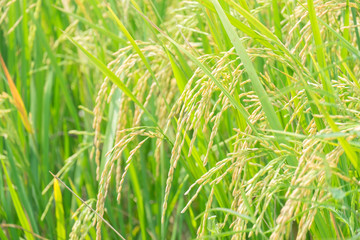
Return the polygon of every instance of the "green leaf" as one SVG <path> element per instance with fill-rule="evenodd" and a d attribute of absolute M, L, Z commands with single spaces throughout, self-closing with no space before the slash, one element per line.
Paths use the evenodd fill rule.
<path fill-rule="evenodd" d="M 214 77 L 209 68 L 209 67 L 202 63 L 194 56 L 181 45 L 171 38 L 164 32 L 158 27 L 148 18 L 140 12 L 139 12 L 146 21 L 147 21 L 156 29 L 169 41 L 173 44 L 188 57 L 202 70 L 204 71 L 204 72 L 215 84 L 224 94 L 229 100 L 232 105 L 238 110 L 240 114 L 246 121 L 251 128 L 252 128 L 255 134 L 257 131 L 253 125 L 248 119 L 249 115 L 247 111 L 245 109 L 240 102 L 236 101 L 235 99 L 225 87 Z"/>
<path fill-rule="evenodd" d="M 20 222 L 20 224 L 25 231 L 24 232 L 25 235 L 28 240 L 33 240 L 34 238 L 31 232 L 33 232 L 31 226 L 30 222 L 26 216 L 25 212 L 22 205 L 20 201 L 17 193 L 8 174 L 6 166 L 3 159 L 1 159 L 1 160 L 7 183 L 10 194 L 12 200 L 17 214 Z"/>
<path fill-rule="evenodd" d="M 220 5 L 217 0 L 212 0 L 213 3 L 217 11 L 227 33 L 231 41 L 234 46 L 236 51 L 240 58 L 251 80 L 254 89 L 261 103 L 263 109 L 272 129 L 277 130 L 283 130 L 282 126 L 278 118 L 269 98 L 259 79 L 255 69 L 253 65 L 234 28 L 229 21 L 224 12 L 224 11 Z"/>
<path fill-rule="evenodd" d="M 253 220 L 250 216 L 242 214 L 241 214 L 231 209 L 223 208 L 213 208 L 208 211 L 208 212 L 219 211 L 223 212 L 228 213 L 235 216 L 247 221 L 254 223 L 254 218 Z"/>
<path fill-rule="evenodd" d="M 65 221 L 64 214 L 64 210 L 62 200 L 62 196 L 59 184 L 57 179 L 54 179 L 54 191 L 55 209 L 56 223 L 57 235 L 57 239 L 60 240 L 65 240 L 66 238 Z"/>
<path fill-rule="evenodd" d="M 125 94 L 148 115 L 148 116 L 157 126 L 157 122 L 150 112 L 145 108 L 133 94 L 117 76 L 100 61 L 77 42 L 72 38 L 64 32 L 63 32 L 71 42 L 81 50 L 91 61 L 97 68 L 115 84 L 119 87 L 120 90 Z"/>
<path fill-rule="evenodd" d="M 4 232 L 2 228 L 0 226 L 0 239 L 4 240 L 8 240 L 8 239 Z"/>

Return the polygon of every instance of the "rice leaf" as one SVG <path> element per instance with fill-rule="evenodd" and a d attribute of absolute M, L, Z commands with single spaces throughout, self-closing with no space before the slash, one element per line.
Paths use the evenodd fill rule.
<path fill-rule="evenodd" d="M 0 53 L 0 62 L 8 82 L 11 93 L 13 98 L 14 104 L 18 111 L 25 128 L 29 133 L 33 133 L 33 130 L 29 121 L 27 112 L 24 105 L 23 101 L 9 73 L 5 63 Z"/>
<path fill-rule="evenodd" d="M 11 198 L 17 214 L 20 224 L 24 229 L 24 233 L 27 239 L 32 240 L 34 240 L 34 236 L 30 233 L 33 232 L 32 229 L 29 219 L 28 219 L 24 209 L 19 198 L 17 193 L 13 185 L 9 175 L 7 171 L 7 168 L 5 164 L 3 159 L 1 159 L 1 161 L 5 175 L 5 179 L 6 179 L 10 194 Z"/>
<path fill-rule="evenodd" d="M 109 78 L 112 82 L 118 86 L 121 91 L 125 94 L 137 105 L 143 110 L 154 123 L 156 123 L 156 121 L 150 112 L 145 108 L 133 94 L 117 76 L 100 61 L 77 42 L 72 38 L 65 33 L 64 33 L 70 41 L 82 51 L 91 61 L 95 66 L 99 68 L 99 70 L 103 72 L 103 74 Z"/>
<path fill-rule="evenodd" d="M 64 217 L 64 212 L 62 196 L 60 187 L 57 179 L 54 179 L 54 195 L 55 207 L 56 223 L 57 235 L 57 239 L 64 240 L 66 239 L 65 220 Z"/>
<path fill-rule="evenodd" d="M 248 74 L 251 80 L 254 89 L 262 105 L 262 108 L 272 129 L 277 130 L 283 130 L 283 129 L 269 98 L 263 86 L 259 79 L 255 69 L 240 40 L 235 30 L 229 21 L 220 5 L 217 0 L 212 0 L 213 3 L 217 11 L 226 31 L 230 38 L 234 46 L 236 51 L 244 65 L 244 67 Z M 252 23 L 256 25 L 256 22 Z"/>

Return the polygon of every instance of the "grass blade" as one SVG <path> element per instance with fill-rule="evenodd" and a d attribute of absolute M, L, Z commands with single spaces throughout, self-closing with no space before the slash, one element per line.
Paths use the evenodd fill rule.
<path fill-rule="evenodd" d="M 25 234 L 26 238 L 30 240 L 34 240 L 33 235 L 29 232 L 33 232 L 31 226 L 31 225 L 25 213 L 17 193 L 13 185 L 8 173 L 3 159 L 1 159 L 1 164 L 2 162 L 3 169 L 11 197 L 12 200 L 17 214 L 20 222 L 21 226 L 26 230 L 24 234 Z"/>
<path fill-rule="evenodd" d="M 26 130 L 30 133 L 33 133 L 33 131 L 30 123 L 28 117 L 27 112 L 24 105 L 23 101 L 11 77 L 9 73 L 5 63 L 0 53 L 0 62 L 6 77 L 7 78 L 10 90 L 13 97 L 15 107 L 16 107 L 20 115 L 22 121 L 24 125 Z"/>
<path fill-rule="evenodd" d="M 154 123 L 156 123 L 156 121 L 152 114 L 146 110 L 146 109 L 133 94 L 117 76 L 100 61 L 77 42 L 64 32 L 64 33 L 70 41 L 82 51 L 91 61 L 97 68 L 115 84 L 118 86 L 121 91 L 125 94 L 137 105 L 143 110 Z"/>
<path fill-rule="evenodd" d="M 201 62 L 181 45 L 171 38 L 157 26 L 148 18 L 140 12 L 138 10 L 138 13 L 156 29 L 173 44 L 180 50 L 188 57 L 202 70 L 203 70 L 205 74 L 209 76 L 209 77 L 224 94 L 229 100 L 234 107 L 238 110 L 241 116 L 245 119 L 248 124 L 254 131 L 256 133 L 257 131 L 253 125 L 248 119 L 249 115 L 242 105 L 238 102 L 235 99 L 230 93 L 212 74 L 209 68 Z"/>
<path fill-rule="evenodd" d="M 57 235 L 57 239 L 61 240 L 65 240 L 66 238 L 65 221 L 64 216 L 64 212 L 62 196 L 59 184 L 57 180 L 58 179 L 54 179 L 54 185 L 53 183 L 54 189 L 54 193 L 55 209 L 56 221 Z"/>
<path fill-rule="evenodd" d="M 125 238 L 117 231 L 116 230 L 111 224 L 102 217 L 88 204 L 80 197 L 65 184 L 64 182 L 51 172 L 50 173 L 51 175 L 67 189 L 78 199 L 88 208 L 93 212 L 107 225 L 118 235 L 120 239 L 125 240 Z"/>
<path fill-rule="evenodd" d="M 320 32 L 316 14 L 314 6 L 313 0 L 307 0 L 308 6 L 308 11 L 309 13 L 311 26 L 315 43 L 317 59 L 318 63 L 320 67 L 320 70 L 326 69 L 327 65 L 325 59 L 324 48 Z M 323 82 L 322 81 L 325 90 L 332 94 L 334 93 L 330 80 L 330 77 L 327 70 L 322 78 Z M 328 101 L 331 102 L 333 101 Z"/>
<path fill-rule="evenodd" d="M 8 240 L 8 239 L 3 230 L 1 226 L 0 229 L 0 239 L 7 240 Z"/>
<path fill-rule="evenodd" d="M 272 129 L 277 130 L 283 130 L 282 126 L 278 118 L 269 98 L 260 81 L 253 65 L 235 30 L 229 21 L 224 12 L 224 11 L 220 5 L 217 0 L 212 0 L 215 7 L 230 39 L 234 46 L 236 51 L 244 65 L 244 67 L 248 74 L 251 80 L 254 89 L 261 103 L 263 109 Z"/>

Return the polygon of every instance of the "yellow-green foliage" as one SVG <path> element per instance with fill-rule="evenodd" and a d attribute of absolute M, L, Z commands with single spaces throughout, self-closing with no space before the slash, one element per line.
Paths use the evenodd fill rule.
<path fill-rule="evenodd" d="M 268 0 L 207 0 L 189 1 L 167 0 L 73 0 L 42 1 L 38 0 L 0 0 L 0 158 L 2 162 L 0 173 L 0 238 L 16 239 L 233 239 L 356 239 L 360 237 L 359 193 L 360 111 L 360 40 L 358 19 L 360 5 L 358 1 Z M 49 171 L 57 173 L 55 181 Z"/>

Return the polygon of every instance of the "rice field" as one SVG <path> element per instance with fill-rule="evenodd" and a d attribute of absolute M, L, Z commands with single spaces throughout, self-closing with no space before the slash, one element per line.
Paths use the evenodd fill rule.
<path fill-rule="evenodd" d="M 356 0 L 197 0 L 192 1 L 166 0 L 52 0 L 0 0 L 0 240 L 25 239 L 171 239 L 291 239 L 360 239 L 360 36 L 359 32 L 360 2 Z"/>

